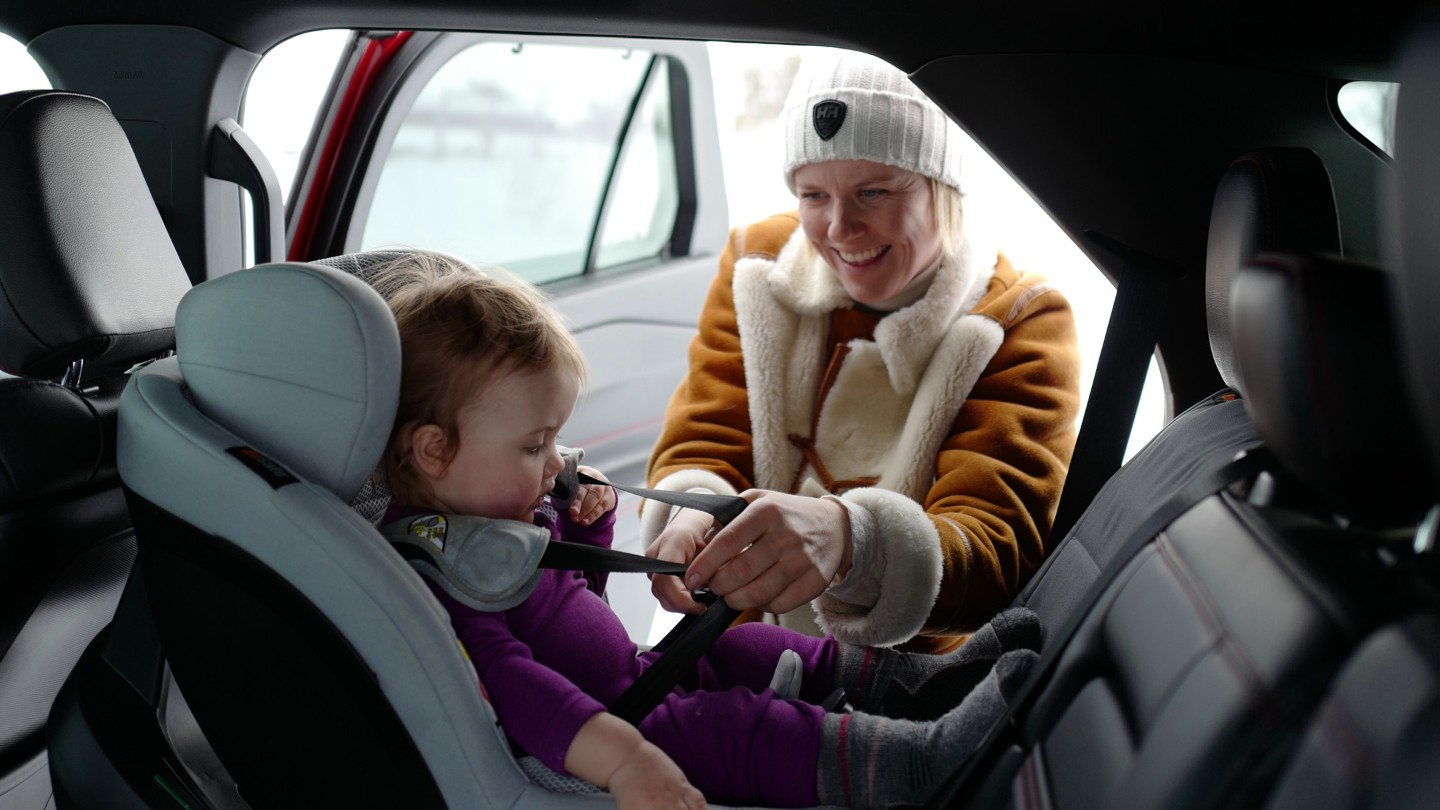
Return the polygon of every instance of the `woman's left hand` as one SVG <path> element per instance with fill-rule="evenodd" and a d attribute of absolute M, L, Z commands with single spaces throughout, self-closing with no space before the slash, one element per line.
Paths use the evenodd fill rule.
<path fill-rule="evenodd" d="M 588 526 L 615 507 L 617 501 L 614 488 L 607 485 L 595 485 L 583 484 L 578 487 L 578 493 L 569 508 L 570 519 L 579 525 Z M 577 468 L 580 472 L 598 480 L 609 481 L 606 477 L 597 470 L 582 465 Z"/>
<path fill-rule="evenodd" d="M 736 519 L 716 533 L 690 564 L 685 583 L 691 590 L 706 585 L 735 609 L 759 608 L 774 613 L 784 613 L 817 598 L 840 573 L 848 572 L 852 557 L 850 525 L 847 509 L 836 501 L 762 490 L 748 490 L 740 494 L 750 504 Z"/>

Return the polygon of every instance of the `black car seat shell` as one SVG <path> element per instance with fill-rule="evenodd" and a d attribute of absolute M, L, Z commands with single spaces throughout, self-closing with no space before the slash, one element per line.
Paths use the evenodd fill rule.
<path fill-rule="evenodd" d="M 10 376 L 0 377 L 0 413 L 25 429 L 0 431 L 0 806 L 28 791 L 49 792 L 43 779 L 23 780 L 21 771 L 43 772 L 43 730 L 53 699 L 87 644 L 110 621 L 136 551 L 115 464 L 115 417 L 126 369 L 173 348 L 173 311 L 190 285 L 123 132 L 105 104 L 94 97 L 47 90 L 0 95 L 0 207 L 6 224 L 0 234 L 0 365 Z"/>

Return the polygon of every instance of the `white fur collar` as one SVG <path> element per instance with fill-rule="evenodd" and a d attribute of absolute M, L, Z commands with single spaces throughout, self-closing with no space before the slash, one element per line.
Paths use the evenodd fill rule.
<path fill-rule="evenodd" d="M 914 392 L 935 348 L 957 318 L 971 311 L 981 298 L 994 271 L 995 253 L 983 251 L 966 238 L 957 256 L 943 258 L 927 294 L 914 303 L 883 317 L 876 329 L 875 338 L 895 390 L 907 396 Z M 799 315 L 819 315 L 854 305 L 839 282 L 833 270 L 818 253 L 807 249 L 807 239 L 802 228 L 797 227 L 764 276 L 765 284 L 777 302 Z"/>

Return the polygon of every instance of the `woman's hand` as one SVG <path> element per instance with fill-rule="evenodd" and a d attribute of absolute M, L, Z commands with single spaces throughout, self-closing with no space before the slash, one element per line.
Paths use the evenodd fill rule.
<path fill-rule="evenodd" d="M 673 562 L 688 564 L 705 548 L 707 536 L 714 525 L 714 519 L 707 513 L 690 509 L 679 509 L 667 527 L 645 551 L 647 557 Z M 663 608 L 671 612 L 690 613 L 702 613 L 706 607 L 693 599 L 679 577 L 664 575 L 651 575 L 652 593 Z M 664 504 L 654 503 L 651 508 L 666 508 Z"/>
<path fill-rule="evenodd" d="M 718 532 L 692 556 L 685 584 L 691 590 L 707 585 L 734 609 L 759 608 L 774 613 L 785 613 L 820 596 L 836 577 L 849 571 L 853 552 L 848 511 L 837 501 L 762 490 L 748 490 L 740 495 L 751 504 L 733 521 Z"/>
<path fill-rule="evenodd" d="M 569 507 L 570 520 L 580 525 L 588 526 L 615 507 L 617 500 L 614 488 L 609 486 L 583 484 L 578 487 L 577 495 Z M 577 470 L 597 480 L 608 481 L 606 477 L 595 469 L 580 465 Z"/>
<path fill-rule="evenodd" d="M 652 808 L 680 808 L 684 810 L 702 810 L 708 806 L 702 793 L 690 784 L 679 767 L 655 745 L 646 741 L 626 758 L 610 778 L 608 787 L 620 810 L 648 810 Z"/>

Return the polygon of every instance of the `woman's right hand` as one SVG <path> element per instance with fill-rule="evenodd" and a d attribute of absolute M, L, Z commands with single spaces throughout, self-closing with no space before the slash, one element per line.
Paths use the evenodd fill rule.
<path fill-rule="evenodd" d="M 713 517 L 706 513 L 691 509 L 679 509 L 667 526 L 645 551 L 647 557 L 688 565 L 705 546 L 714 523 Z M 652 575 L 652 593 L 666 611 L 682 613 L 702 613 L 706 607 L 693 599 L 679 576 Z M 659 503 L 651 505 L 664 507 Z"/>

